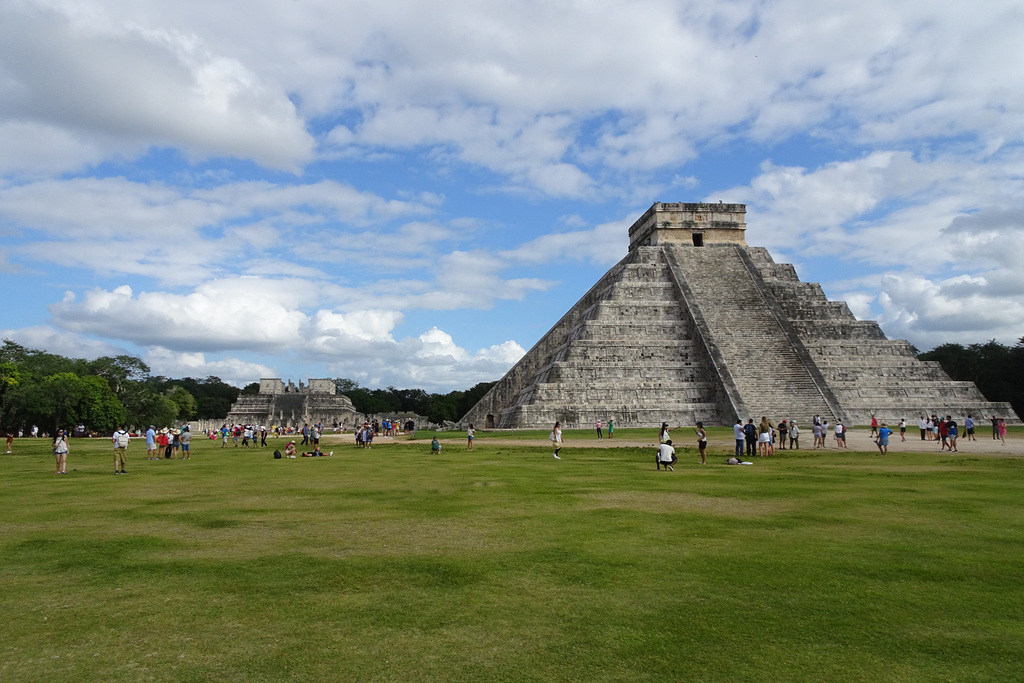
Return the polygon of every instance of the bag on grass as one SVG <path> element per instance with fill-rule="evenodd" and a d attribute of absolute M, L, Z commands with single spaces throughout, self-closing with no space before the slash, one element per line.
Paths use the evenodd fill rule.
<path fill-rule="evenodd" d="M 282 454 L 279 450 L 275 450 L 273 454 L 274 459 L 280 459 L 282 458 Z"/>

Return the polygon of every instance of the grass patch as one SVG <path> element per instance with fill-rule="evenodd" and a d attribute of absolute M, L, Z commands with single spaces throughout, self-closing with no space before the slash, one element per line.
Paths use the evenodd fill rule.
<path fill-rule="evenodd" d="M 191 461 L 147 461 L 133 443 L 126 476 L 113 476 L 111 448 L 106 441 L 74 440 L 67 476 L 54 476 L 47 442 L 17 441 L 15 455 L 0 458 L 4 495 L 0 521 L 0 609 L 6 618 L 0 645 L 0 678 L 11 681 L 550 680 L 852 681 L 1015 680 L 1024 666 L 1024 600 L 1019 569 L 1024 530 L 1019 501 L 1024 459 L 902 454 L 868 460 L 857 452 L 795 452 L 748 467 L 724 466 L 725 452 L 712 452 L 704 468 L 688 450 L 674 473 L 654 471 L 649 449 L 572 447 L 556 462 L 546 447 L 504 445 L 491 433 L 470 453 L 458 449 L 431 457 L 420 444 L 375 445 L 371 451 L 337 446 L 333 458 L 273 460 L 272 448 L 246 451 L 204 441 L 194 444 Z"/>

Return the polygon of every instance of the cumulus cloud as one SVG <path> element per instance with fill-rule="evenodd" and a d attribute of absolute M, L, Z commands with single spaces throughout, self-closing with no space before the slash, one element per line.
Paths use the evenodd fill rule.
<path fill-rule="evenodd" d="M 48 325 L 34 325 L 29 327 L 0 329 L 0 339 L 8 339 L 31 349 L 41 349 L 51 353 L 71 358 L 82 358 L 90 360 L 104 356 L 115 356 L 128 353 L 124 347 L 117 346 L 104 341 L 58 329 Z"/>
<path fill-rule="evenodd" d="M 281 271 L 296 274 L 318 258 L 310 258 L 308 244 L 345 247 L 345 225 L 360 229 L 434 211 L 435 197 L 424 197 L 429 203 L 384 198 L 332 180 L 303 184 L 275 184 L 263 181 L 227 183 L 205 188 L 173 187 L 163 183 L 144 183 L 121 178 L 81 178 L 65 180 L 46 180 L 0 186 L 0 219 L 34 235 L 37 239 L 11 249 L 11 254 L 23 259 L 93 270 L 103 274 L 126 274 L 144 276 L 172 285 L 193 284 L 234 270 L 236 266 L 273 255 L 280 263 L 282 251 L 297 263 L 296 271 L 280 264 Z M 315 253 L 334 259 L 338 254 L 316 248 Z"/>
<path fill-rule="evenodd" d="M 100 338 L 116 340 L 146 349 L 145 358 L 156 373 L 172 376 L 183 373 L 193 376 L 215 375 L 238 382 L 274 373 L 270 366 L 229 356 L 221 358 L 225 352 L 286 355 L 303 362 L 325 362 L 336 374 L 352 377 L 387 377 L 404 384 L 416 380 L 422 385 L 450 390 L 469 380 L 473 384 L 499 376 L 526 352 L 512 340 L 473 352 L 458 346 L 449 334 L 435 327 L 416 338 L 395 339 L 394 331 L 404 318 L 398 310 L 358 310 L 345 313 L 321 309 L 309 314 L 292 307 L 307 287 L 302 281 L 241 278 L 207 283 L 186 296 L 160 292 L 134 292 L 126 285 L 110 291 L 93 289 L 80 299 L 69 291 L 62 302 L 50 306 L 54 324 L 77 339 Z M 219 356 L 215 360 L 206 358 L 211 351 Z"/>
<path fill-rule="evenodd" d="M 100 143 L 122 151 L 140 150 L 155 145 L 178 146 L 194 157 L 225 156 L 247 158 L 271 167 L 296 170 L 313 158 L 314 142 L 290 100 L 280 88 L 261 79 L 238 60 L 216 52 L 194 33 L 165 28 L 145 27 L 129 19 L 111 16 L 90 4 L 78 10 L 63 4 L 26 3 L 6 3 L 0 14 L 0 64 L 3 70 L 0 115 L 10 122 L 32 119 L 62 130 L 67 139 L 63 150 L 64 168 L 72 169 L 83 160 L 82 147 Z M 59 158 L 51 154 L 51 165 Z"/>
<path fill-rule="evenodd" d="M 189 377 L 200 378 L 215 376 L 230 384 L 243 386 L 261 378 L 276 376 L 274 369 L 266 365 L 230 357 L 211 360 L 202 352 L 176 352 L 157 346 L 147 350 L 143 359 L 150 367 L 152 374 L 175 378 Z"/>
<path fill-rule="evenodd" d="M 525 349 L 512 340 L 473 352 L 458 346 L 449 334 L 435 327 L 418 336 L 404 339 L 387 349 L 362 357 L 347 357 L 337 360 L 330 365 L 335 374 L 351 378 L 372 386 L 391 386 L 423 388 L 428 391 L 446 392 L 455 389 L 465 389 L 481 382 L 492 381 L 499 377 L 525 354 Z"/>
<path fill-rule="evenodd" d="M 896 336 L 909 339 L 920 348 L 927 349 L 947 341 L 954 335 L 959 343 L 980 343 L 994 338 L 1006 344 L 1014 344 L 1022 335 L 1020 322 L 1024 317 L 1024 276 L 1016 275 L 1016 293 L 993 291 L 987 277 L 962 275 L 938 281 L 924 278 L 889 275 L 882 278 L 882 290 L 879 300 L 883 313 L 879 318 L 879 323 Z"/>

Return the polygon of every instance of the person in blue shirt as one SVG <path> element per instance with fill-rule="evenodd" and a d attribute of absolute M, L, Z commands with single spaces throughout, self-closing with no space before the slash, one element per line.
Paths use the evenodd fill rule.
<path fill-rule="evenodd" d="M 882 423 L 878 430 L 877 444 L 881 454 L 886 456 L 888 447 L 889 437 L 893 432 L 889 429 L 886 423 Z"/>

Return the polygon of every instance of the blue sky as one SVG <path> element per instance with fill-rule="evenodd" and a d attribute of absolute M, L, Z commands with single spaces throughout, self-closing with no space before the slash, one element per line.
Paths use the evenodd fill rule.
<path fill-rule="evenodd" d="M 626 251 L 628 226 L 655 201 L 723 201 L 747 203 L 748 243 L 764 247 L 865 319 L 877 319 L 888 335 L 927 349 L 944 342 L 1015 341 L 1024 334 L 1024 41 L 1024 8 L 1017 2 L 867 1 L 844 7 L 810 1 L 452 2 L 235 1 L 0 0 L 0 282 L 4 298 L 0 337 L 77 358 L 130 352 L 167 377 L 217 375 L 239 385 L 262 377 L 349 377 L 364 384 L 448 391 L 499 378 Z"/>

